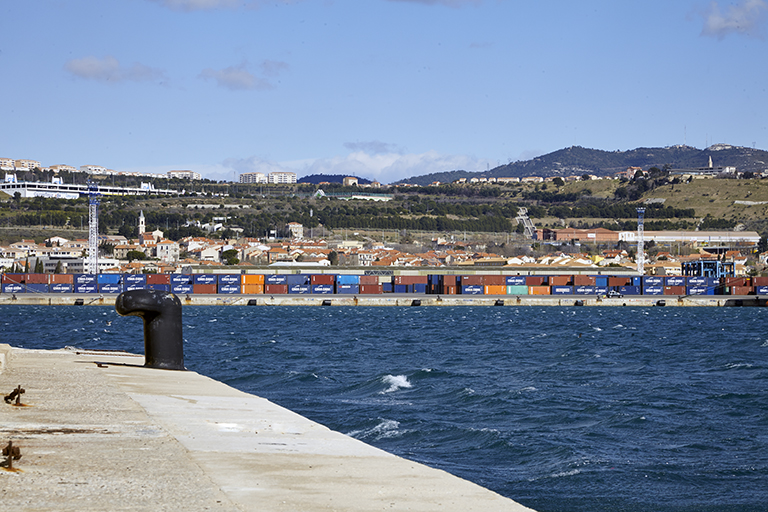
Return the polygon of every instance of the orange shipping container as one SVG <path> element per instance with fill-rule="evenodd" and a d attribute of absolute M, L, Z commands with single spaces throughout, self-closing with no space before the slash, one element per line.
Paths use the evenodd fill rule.
<path fill-rule="evenodd" d="M 467 276 L 460 276 L 460 286 L 483 286 L 483 276 L 473 275 L 469 275 Z M 397 282 L 394 284 L 398 284 Z"/>
<path fill-rule="evenodd" d="M 241 276 L 242 282 L 245 285 L 265 285 L 265 279 L 263 274 L 246 274 Z"/>
<path fill-rule="evenodd" d="M 686 290 L 685 286 L 665 286 L 664 289 L 664 294 L 667 295 L 684 295 L 686 294 Z"/>
<path fill-rule="evenodd" d="M 572 276 L 568 275 L 561 275 L 559 276 L 549 276 L 549 282 L 550 286 L 567 286 L 571 284 L 572 280 Z"/>
<path fill-rule="evenodd" d="M 506 295 L 506 285 L 486 285 L 484 289 L 484 295 Z M 502 277 L 504 276 L 499 276 Z"/>
<path fill-rule="evenodd" d="M 36 273 L 34 274 L 26 274 L 26 284 L 49 284 L 49 274 L 42 274 Z"/>
<path fill-rule="evenodd" d="M 445 294 L 452 295 L 456 295 L 457 293 L 457 286 L 444 286 L 443 289 L 443 293 Z"/>
<path fill-rule="evenodd" d="M 550 295 L 550 287 L 548 286 L 529 286 L 529 295 Z"/>
<path fill-rule="evenodd" d="M 74 275 L 70 274 L 52 274 L 50 277 L 50 284 L 73 284 L 74 279 Z"/>
<path fill-rule="evenodd" d="M 593 286 L 596 284 L 596 280 L 595 276 L 587 275 L 574 275 L 574 280 L 573 282 L 574 286 Z"/>
<path fill-rule="evenodd" d="M 243 284 L 242 287 L 242 294 L 264 294 L 264 284 Z"/>
<path fill-rule="evenodd" d="M 608 286 L 610 287 L 623 286 L 627 286 L 631 285 L 631 278 L 623 277 L 608 277 Z"/>

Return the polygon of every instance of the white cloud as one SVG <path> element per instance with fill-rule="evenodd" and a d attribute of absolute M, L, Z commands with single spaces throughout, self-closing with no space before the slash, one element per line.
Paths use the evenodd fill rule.
<path fill-rule="evenodd" d="M 768 5 L 765 0 L 745 0 L 738 4 L 729 6 L 724 14 L 715 0 L 711 2 L 708 9 L 704 14 L 705 23 L 701 35 L 715 37 L 721 40 L 729 34 L 739 34 L 749 36 L 762 37 L 762 26 L 765 22 Z"/>
<path fill-rule="evenodd" d="M 205 79 L 214 79 L 219 86 L 232 90 L 262 90 L 271 89 L 272 85 L 268 81 L 253 74 L 247 68 L 247 64 L 245 62 L 237 66 L 231 66 L 223 69 L 217 70 L 210 68 L 205 69 L 200 73 L 199 77 Z"/>
<path fill-rule="evenodd" d="M 123 67 L 115 57 L 111 56 L 106 56 L 102 58 L 92 56 L 88 56 L 78 59 L 73 59 L 66 62 L 64 67 L 69 73 L 80 78 L 105 82 L 117 83 L 127 81 L 144 81 L 165 80 L 165 75 L 163 70 L 136 63 L 129 67 Z"/>
<path fill-rule="evenodd" d="M 289 162 L 278 162 L 256 156 L 244 159 L 228 159 L 223 162 L 220 169 L 204 174 L 210 179 L 232 181 L 232 170 L 239 174 L 245 172 L 261 172 L 266 173 L 280 171 L 296 172 L 300 177 L 315 174 L 344 175 L 352 175 L 386 183 L 390 183 L 411 177 L 433 173 L 457 170 L 477 171 L 486 169 L 487 165 L 495 165 L 494 162 L 465 155 L 442 155 L 434 151 L 418 154 L 403 154 L 391 152 L 376 153 L 359 150 L 346 155 Z"/>

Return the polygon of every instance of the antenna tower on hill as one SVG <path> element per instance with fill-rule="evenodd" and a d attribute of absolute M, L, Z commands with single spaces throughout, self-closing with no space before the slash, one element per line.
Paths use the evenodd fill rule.
<path fill-rule="evenodd" d="M 89 207 L 89 239 L 87 265 L 86 271 L 90 274 L 98 274 L 98 207 L 100 203 L 98 187 L 95 183 L 89 180 L 87 183 L 88 187 Z"/>

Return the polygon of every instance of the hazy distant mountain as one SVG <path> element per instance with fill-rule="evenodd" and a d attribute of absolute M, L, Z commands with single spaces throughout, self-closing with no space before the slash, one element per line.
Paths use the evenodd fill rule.
<path fill-rule="evenodd" d="M 706 167 L 711 156 L 714 167 L 732 166 L 741 172 L 761 172 L 768 169 L 768 151 L 724 144 L 715 144 L 703 150 L 683 145 L 658 148 L 641 148 L 625 151 L 605 151 L 574 146 L 556 151 L 527 161 L 519 161 L 481 172 L 457 171 L 429 174 L 404 180 L 400 182 L 422 185 L 428 185 L 436 180 L 445 183 L 464 177 L 485 177 L 568 176 L 573 175 L 580 176 L 586 173 L 602 176 L 608 176 L 631 167 L 640 167 L 646 170 L 651 167 L 691 168 Z"/>
<path fill-rule="evenodd" d="M 306 176 L 299 179 L 297 183 L 305 183 L 318 184 L 322 182 L 337 183 L 343 183 L 344 178 L 351 177 L 348 175 L 336 175 L 314 174 L 315 175 Z M 357 177 L 359 184 L 370 184 L 372 181 L 364 178 Z"/>

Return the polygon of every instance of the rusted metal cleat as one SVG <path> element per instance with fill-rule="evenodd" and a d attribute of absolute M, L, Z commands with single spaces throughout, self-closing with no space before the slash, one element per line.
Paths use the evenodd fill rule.
<path fill-rule="evenodd" d="M 19 460 L 22 456 L 19 448 L 13 446 L 13 442 L 9 441 L 8 445 L 3 449 L 2 454 L 3 456 L 7 457 L 6 466 L 9 470 L 13 470 L 13 460 Z"/>
<path fill-rule="evenodd" d="M 25 393 L 25 389 L 20 385 L 15 389 L 8 395 L 4 397 L 5 402 L 9 404 L 15 399 L 15 405 L 21 405 L 20 398 L 21 394 Z"/>

